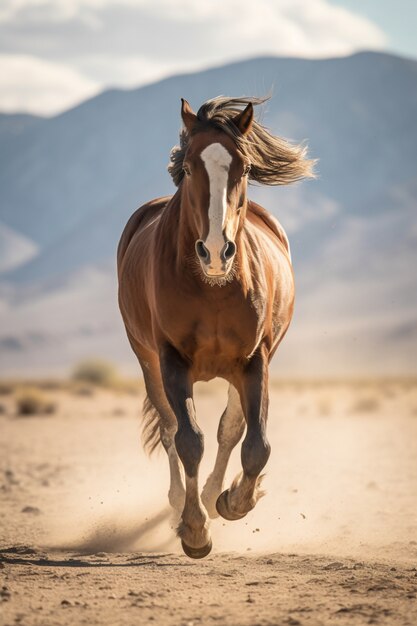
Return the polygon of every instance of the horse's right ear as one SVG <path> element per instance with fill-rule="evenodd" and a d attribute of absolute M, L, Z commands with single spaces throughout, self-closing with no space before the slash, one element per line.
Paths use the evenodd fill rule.
<path fill-rule="evenodd" d="M 243 135 L 247 135 L 250 131 L 252 127 L 253 120 L 254 114 L 253 106 L 251 102 L 249 102 L 245 109 L 240 113 L 233 118 L 233 121 L 239 130 Z"/>
<path fill-rule="evenodd" d="M 189 104 L 185 99 L 181 98 L 182 105 L 181 110 L 181 115 L 184 125 L 188 132 L 191 132 L 197 120 L 197 116 L 196 115 Z"/>

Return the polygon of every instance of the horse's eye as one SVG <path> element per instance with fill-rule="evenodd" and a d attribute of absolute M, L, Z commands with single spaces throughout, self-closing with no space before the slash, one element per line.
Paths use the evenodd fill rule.
<path fill-rule="evenodd" d="M 188 177 L 191 173 L 190 169 L 188 165 L 184 164 L 182 169 L 183 169 L 184 172 Z"/>

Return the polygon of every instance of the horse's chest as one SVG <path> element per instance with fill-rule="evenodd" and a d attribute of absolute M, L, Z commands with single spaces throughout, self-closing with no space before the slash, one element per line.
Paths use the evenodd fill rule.
<path fill-rule="evenodd" d="M 230 301 L 215 303 L 210 306 L 199 303 L 194 308 L 190 306 L 188 311 L 184 311 L 180 332 L 178 334 L 178 348 L 193 361 L 198 369 L 205 370 L 217 375 L 223 366 L 250 355 L 256 347 L 259 339 L 261 320 L 259 315 L 260 311 L 250 302 L 231 298 Z"/>

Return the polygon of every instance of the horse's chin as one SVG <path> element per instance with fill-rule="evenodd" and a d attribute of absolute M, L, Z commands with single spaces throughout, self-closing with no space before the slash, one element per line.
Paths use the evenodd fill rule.
<path fill-rule="evenodd" d="M 225 286 L 233 280 L 234 276 L 234 272 L 231 268 L 222 274 L 209 274 L 201 267 L 201 277 L 203 281 L 207 284 L 211 286 L 221 286 L 219 287 Z"/>

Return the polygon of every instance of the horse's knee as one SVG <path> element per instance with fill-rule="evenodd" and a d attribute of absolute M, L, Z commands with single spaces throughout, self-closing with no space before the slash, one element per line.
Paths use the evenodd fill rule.
<path fill-rule="evenodd" d="M 259 431 L 254 431 L 256 432 L 248 433 L 243 442 L 241 453 L 242 466 L 246 475 L 250 477 L 255 477 L 259 475 L 267 463 L 271 450 L 270 445 L 266 438 L 265 434 Z"/>
<path fill-rule="evenodd" d="M 178 454 L 183 464 L 187 476 L 192 477 L 196 476 L 198 472 L 198 468 L 203 455 L 204 447 L 204 438 L 202 433 L 199 429 L 191 427 L 187 427 L 185 428 L 179 428 L 175 436 L 175 443 Z"/>

